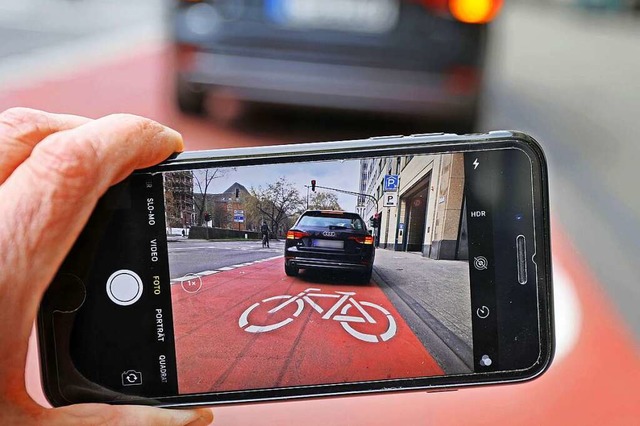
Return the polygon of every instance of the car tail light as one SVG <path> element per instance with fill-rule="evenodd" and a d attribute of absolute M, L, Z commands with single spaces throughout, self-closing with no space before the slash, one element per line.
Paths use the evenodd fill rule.
<path fill-rule="evenodd" d="M 368 245 L 373 245 L 373 237 L 371 236 L 365 236 L 363 237 L 348 237 L 351 239 L 357 242 L 358 243 Z"/>
<path fill-rule="evenodd" d="M 305 232 L 288 230 L 286 238 L 289 239 L 301 239 L 304 237 L 308 236 L 309 235 Z"/>
<path fill-rule="evenodd" d="M 487 23 L 495 19 L 502 7 L 504 0 L 419 0 L 420 3 L 427 8 L 439 14 L 447 14 L 452 16 L 459 21 L 472 24 L 478 24 Z"/>
<path fill-rule="evenodd" d="M 196 56 L 197 50 L 198 52 L 197 46 L 189 44 L 182 43 L 176 46 L 176 54 L 175 58 L 176 62 L 176 68 L 183 72 L 192 70 Z"/>
<path fill-rule="evenodd" d="M 487 23 L 493 20 L 499 12 L 503 4 L 503 0 L 449 0 L 449 10 L 453 17 L 464 23 L 479 24 Z"/>

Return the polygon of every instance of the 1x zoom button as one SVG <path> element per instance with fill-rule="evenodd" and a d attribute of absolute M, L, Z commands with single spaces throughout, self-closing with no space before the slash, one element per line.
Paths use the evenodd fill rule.
<path fill-rule="evenodd" d="M 106 285 L 106 292 L 111 301 L 121 306 L 128 306 L 133 304 L 139 300 L 142 294 L 143 288 L 142 281 L 138 275 L 132 271 L 123 269 L 115 272 L 108 278 Z"/>

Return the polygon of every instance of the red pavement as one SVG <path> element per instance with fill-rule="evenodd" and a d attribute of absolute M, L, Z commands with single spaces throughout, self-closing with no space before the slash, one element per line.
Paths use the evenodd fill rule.
<path fill-rule="evenodd" d="M 145 46 L 117 60 L 91 66 L 80 67 L 76 72 L 37 82 L 31 86 L 5 90 L 0 89 L 0 111 L 15 106 L 29 107 L 55 112 L 76 114 L 95 118 L 114 113 L 131 113 L 145 116 L 159 121 L 176 129 L 182 133 L 188 150 L 247 146 L 270 145 L 286 142 L 280 134 L 278 138 L 262 133 L 252 135 L 236 129 L 218 126 L 210 119 L 184 116 L 177 111 L 173 102 L 171 66 L 171 52 L 166 46 L 153 44 Z M 292 138 L 289 142 L 297 140 Z"/>
<path fill-rule="evenodd" d="M 444 374 L 442 370 L 405 323 L 381 290 L 374 284 L 365 285 L 307 282 L 299 277 L 288 277 L 284 274 L 283 259 L 279 258 L 204 277 L 202 289 L 196 293 L 185 292 L 179 285 L 173 285 L 172 294 L 176 341 L 177 367 L 180 393 L 185 393 L 277 387 L 324 383 L 338 383 L 404 377 L 418 377 Z M 303 313 L 292 322 L 278 329 L 263 333 L 249 333 L 239 326 L 238 321 L 244 311 L 255 303 L 276 295 L 296 295 L 311 287 L 321 289 L 324 294 L 333 294 L 337 291 L 356 293 L 355 300 L 373 302 L 389 311 L 397 323 L 397 334 L 385 342 L 372 343 L 360 340 L 345 331 L 337 320 L 322 319 L 322 315 L 306 304 Z M 298 306 L 294 302 L 273 315 L 266 314 L 267 310 L 281 303 L 281 299 L 273 302 L 263 302 L 260 307 L 253 309 L 249 318 L 250 324 L 261 325 L 275 324 L 291 316 Z M 389 323 L 383 313 L 371 308 L 367 310 L 378 324 L 358 324 L 353 327 L 362 333 L 379 334 L 386 332 Z M 338 298 L 313 298 L 327 312 Z M 348 315 L 358 315 L 354 308 Z"/>

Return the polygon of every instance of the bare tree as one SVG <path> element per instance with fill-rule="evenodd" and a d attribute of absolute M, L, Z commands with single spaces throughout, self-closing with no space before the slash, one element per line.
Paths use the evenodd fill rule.
<path fill-rule="evenodd" d="M 250 193 L 245 195 L 245 197 L 243 201 L 243 205 L 245 214 L 245 225 L 246 229 L 251 231 L 255 231 L 259 230 L 262 223 L 263 215 L 258 208 L 258 202 L 256 198 Z"/>
<path fill-rule="evenodd" d="M 255 209 L 255 213 L 259 214 L 267 221 L 272 232 L 277 235 L 283 226 L 287 225 L 290 217 L 300 212 L 304 205 L 304 201 L 299 192 L 291 182 L 287 181 L 285 177 L 282 177 L 274 183 L 269 184 L 266 188 L 251 188 L 250 192 L 252 196 L 250 200 L 251 204 L 250 208 Z"/>
<path fill-rule="evenodd" d="M 193 170 L 194 186 L 196 194 L 194 198 L 194 202 L 197 213 L 197 222 L 200 226 L 203 224 L 205 212 L 213 212 L 215 206 L 211 205 L 207 201 L 207 195 L 210 187 L 213 180 L 224 177 L 231 171 L 235 171 L 235 168 L 217 168 L 213 169 Z"/>
<path fill-rule="evenodd" d="M 326 192 L 317 192 L 312 195 L 310 200 L 309 207 L 310 210 L 343 210 L 339 204 L 337 195 L 332 193 Z"/>

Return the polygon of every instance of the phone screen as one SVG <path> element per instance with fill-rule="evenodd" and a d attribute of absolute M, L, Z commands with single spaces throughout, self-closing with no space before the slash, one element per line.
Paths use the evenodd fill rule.
<path fill-rule="evenodd" d="M 288 396 L 325 386 L 328 392 L 401 386 L 416 381 L 446 383 L 456 377 L 488 377 L 495 373 L 526 369 L 540 361 L 541 347 L 538 278 L 534 171 L 530 156 L 518 148 L 483 151 L 395 154 L 227 166 L 218 164 L 174 171 L 135 174 L 104 196 L 56 280 L 68 288 L 84 284 L 83 301 L 78 309 L 53 309 L 51 323 L 57 344 L 69 345 L 68 359 L 57 358 L 56 375 L 74 386 L 58 387 L 64 399 L 121 401 L 139 397 L 158 401 L 177 396 L 217 395 L 222 400 L 247 400 L 258 394 Z M 48 304 L 60 303 L 60 298 L 50 297 Z"/>

